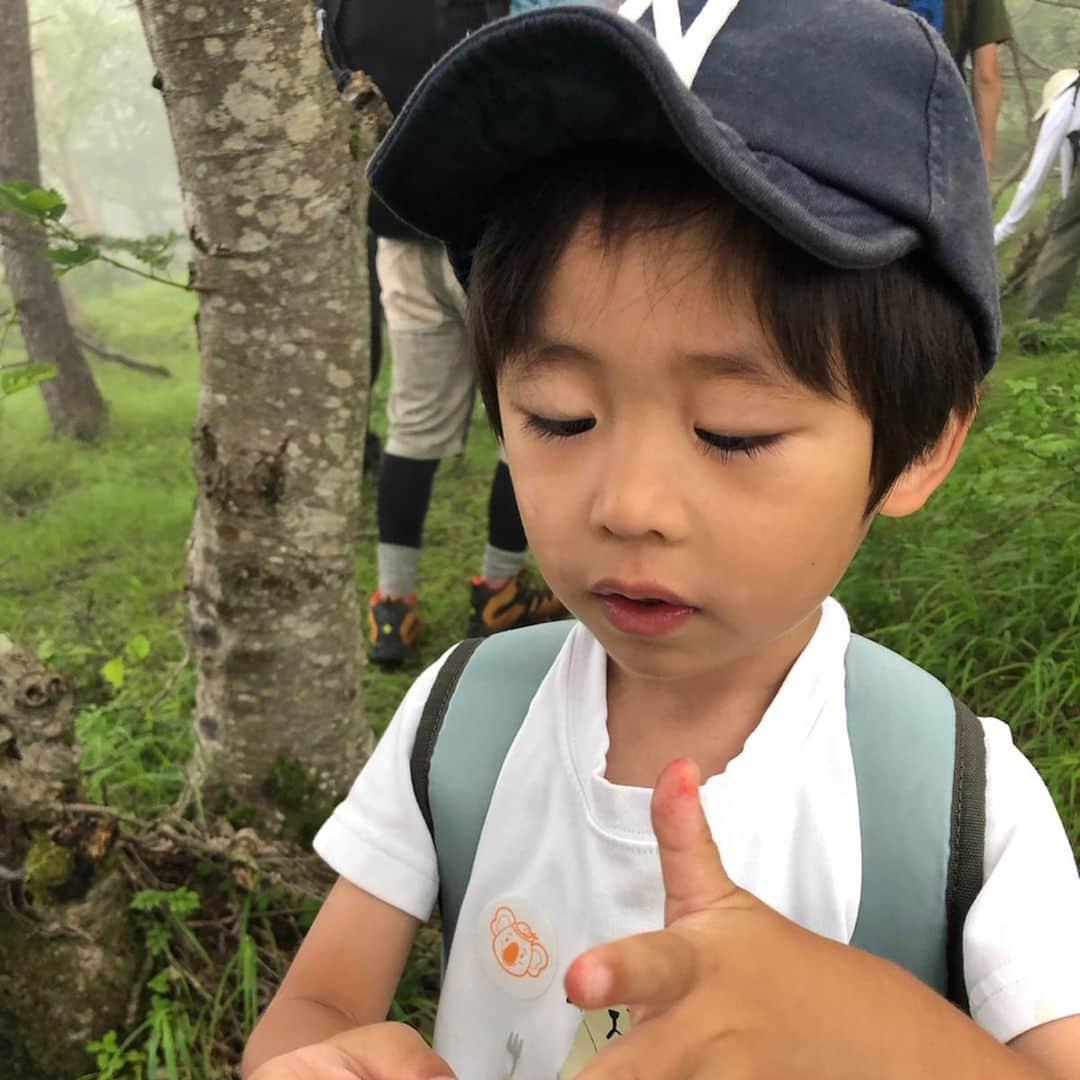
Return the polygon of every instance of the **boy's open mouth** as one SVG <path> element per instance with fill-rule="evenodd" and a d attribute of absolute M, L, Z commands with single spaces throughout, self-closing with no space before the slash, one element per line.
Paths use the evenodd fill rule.
<path fill-rule="evenodd" d="M 591 590 L 598 598 L 605 616 L 614 628 L 630 635 L 652 637 L 667 634 L 679 628 L 697 611 L 696 607 L 677 595 L 653 583 L 627 583 L 611 580 L 604 580 L 595 584 Z"/>

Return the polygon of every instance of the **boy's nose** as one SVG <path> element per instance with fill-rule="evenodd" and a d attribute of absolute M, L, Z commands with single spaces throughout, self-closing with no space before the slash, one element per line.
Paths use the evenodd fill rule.
<path fill-rule="evenodd" d="M 685 539 L 688 529 L 687 508 L 682 493 L 682 478 L 668 456 L 639 440 L 617 440 L 608 450 L 597 478 L 589 523 L 616 537 L 627 539 L 654 535 L 669 541 Z"/>

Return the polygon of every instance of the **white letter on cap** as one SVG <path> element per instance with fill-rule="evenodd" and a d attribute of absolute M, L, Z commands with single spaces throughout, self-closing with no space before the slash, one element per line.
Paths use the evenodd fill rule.
<path fill-rule="evenodd" d="M 738 4 L 739 0 L 707 0 L 684 36 L 678 0 L 626 0 L 619 9 L 619 14 L 637 23 L 651 6 L 657 42 L 669 58 L 682 81 L 689 87 L 695 78 L 708 49 Z"/>

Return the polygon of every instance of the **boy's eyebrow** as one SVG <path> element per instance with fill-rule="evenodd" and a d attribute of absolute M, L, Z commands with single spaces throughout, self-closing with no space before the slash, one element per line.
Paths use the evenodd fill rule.
<path fill-rule="evenodd" d="M 735 379 L 756 384 L 775 390 L 790 388 L 791 380 L 775 361 L 761 356 L 754 352 L 737 350 L 718 353 L 687 353 L 685 359 L 689 365 L 712 377 Z"/>
<path fill-rule="evenodd" d="M 586 367 L 596 367 L 599 363 L 598 358 L 587 349 L 565 341 L 541 336 L 530 343 L 514 356 L 512 364 L 514 373 L 517 377 L 526 379 L 539 375 L 546 367 L 567 362 L 576 362 Z"/>
<path fill-rule="evenodd" d="M 749 351 L 736 349 L 722 352 L 695 352 L 683 354 L 681 358 L 687 366 L 707 377 L 738 380 L 759 385 L 774 391 L 792 390 L 791 380 L 775 361 Z M 514 362 L 515 373 L 518 377 L 529 378 L 539 374 L 549 366 L 566 362 L 578 363 L 587 368 L 596 368 L 600 362 L 598 357 L 584 347 L 559 339 L 540 337 L 523 349 Z"/>

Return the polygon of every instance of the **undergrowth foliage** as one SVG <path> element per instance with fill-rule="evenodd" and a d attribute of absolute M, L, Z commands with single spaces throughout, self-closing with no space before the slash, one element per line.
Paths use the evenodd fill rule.
<path fill-rule="evenodd" d="M 121 289 L 100 263 L 85 270 L 81 304 L 109 341 L 170 362 L 177 378 L 152 385 L 129 371 L 102 369 L 98 377 L 117 420 L 101 446 L 87 449 L 48 439 L 48 423 L 36 394 L 20 394 L 6 404 L 0 431 L 0 629 L 31 648 L 74 683 L 85 797 L 108 806 L 131 850 L 132 904 L 146 950 L 146 966 L 126 1024 L 92 1044 L 90 1080 L 225 1077 L 234 1069 L 253 1018 L 268 1000 L 317 907 L 315 888 L 300 895 L 238 853 L 246 841 L 240 830 L 206 838 L 197 797 L 185 798 L 185 767 L 191 753 L 194 676 L 182 641 L 182 563 L 193 495 L 188 442 L 197 386 L 191 296 L 145 283 Z M 838 592 L 855 627 L 931 670 L 979 713 L 1002 717 L 1050 786 L 1075 849 L 1080 851 L 1080 549 L 1080 318 L 1071 314 L 1052 324 L 1017 324 L 956 471 L 923 512 L 905 520 L 878 520 Z M 468 579 L 483 551 L 488 483 L 498 455 L 478 410 L 465 456 L 441 466 L 427 523 L 420 589 L 428 634 L 415 665 L 401 672 L 365 671 L 365 701 L 371 726 L 381 733 L 411 679 L 463 634 L 468 612 Z M 431 1033 L 438 982 L 438 929 L 425 928 L 417 942 L 390 1014 Z M 364 596 L 374 583 L 374 491 L 369 478 L 356 554 L 358 588 Z M 385 364 L 372 407 L 372 425 L 381 430 L 389 367 Z M 147 822 L 172 821 L 162 844 Z"/>
<path fill-rule="evenodd" d="M 1080 551 L 1075 541 L 1080 520 L 1080 372 L 1075 353 L 1042 371 L 999 383 L 952 476 L 923 512 L 903 521 L 879 520 L 839 591 L 855 626 L 934 673 L 978 713 L 1004 718 L 1053 791 L 1075 850 L 1080 852 L 1080 750 L 1077 746 L 1080 705 Z"/>
<path fill-rule="evenodd" d="M 77 716 L 76 731 L 85 791 L 90 799 L 148 818 L 180 796 L 183 774 L 176 764 L 188 761 L 195 745 L 190 719 L 194 705 L 194 678 L 186 650 L 162 682 L 155 668 L 147 666 L 154 647 L 145 634 L 139 633 L 130 638 L 118 655 L 109 658 L 100 668 L 100 675 L 108 686 L 106 700 L 85 706 Z M 45 661 L 51 657 L 39 647 L 38 656 Z"/>
<path fill-rule="evenodd" d="M 263 1000 L 261 988 L 267 981 L 281 979 L 283 957 L 290 955 L 315 916 L 318 904 L 312 899 L 299 904 L 282 888 L 254 878 L 241 884 L 222 878 L 213 863 L 196 864 L 190 885 L 136 891 L 131 903 L 143 932 L 151 974 L 144 985 L 148 999 L 141 1019 L 124 1035 L 112 1030 L 88 1047 L 97 1066 L 84 1080 L 148 1080 L 157 1076 L 174 1080 L 222 1075 L 237 1060 Z"/>

